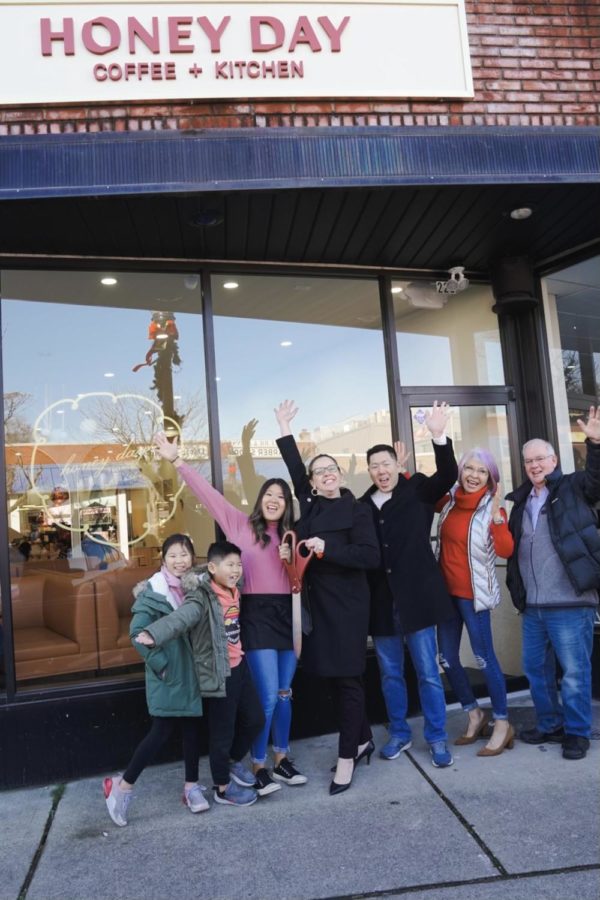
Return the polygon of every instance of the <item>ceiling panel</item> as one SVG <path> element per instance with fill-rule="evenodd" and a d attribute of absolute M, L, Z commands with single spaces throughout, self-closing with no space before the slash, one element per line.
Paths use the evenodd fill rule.
<path fill-rule="evenodd" d="M 294 189 L 201 194 L 176 194 L 11 200 L 0 203 L 0 253 L 156 258 L 287 263 L 327 264 L 441 270 L 463 264 L 470 272 L 485 274 L 494 257 L 524 253 L 539 262 L 600 240 L 600 184 L 556 184 L 548 185 L 395 186 L 375 188 Z M 533 207 L 532 217 L 519 223 L 510 218 L 510 209 L 525 205 Z"/>

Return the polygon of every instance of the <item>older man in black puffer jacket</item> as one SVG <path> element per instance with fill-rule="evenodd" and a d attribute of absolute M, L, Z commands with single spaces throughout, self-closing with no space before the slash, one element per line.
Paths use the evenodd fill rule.
<path fill-rule="evenodd" d="M 508 523 L 515 540 L 515 551 L 508 564 L 507 582 L 514 604 L 523 614 L 523 665 L 537 714 L 537 727 L 521 732 L 520 738 L 528 743 L 561 742 L 565 759 L 583 759 L 587 753 L 591 731 L 591 660 L 594 620 L 599 601 L 600 575 L 600 538 L 594 506 L 600 499 L 600 408 L 591 407 L 587 422 L 577 421 L 586 438 L 587 454 L 585 471 L 565 475 L 561 472 L 553 447 L 544 440 L 534 439 L 523 445 L 523 458 L 528 480 L 506 497 L 515 503 Z M 560 687 L 562 705 L 558 697 L 555 668 L 556 657 L 563 672 Z"/>

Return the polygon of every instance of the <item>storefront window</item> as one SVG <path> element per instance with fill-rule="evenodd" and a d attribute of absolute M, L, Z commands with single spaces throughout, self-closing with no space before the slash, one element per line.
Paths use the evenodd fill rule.
<path fill-rule="evenodd" d="M 503 495 L 512 490 L 512 482 L 507 413 L 506 406 L 490 405 L 476 405 L 451 406 L 450 418 L 447 430 L 448 437 L 452 439 L 457 460 L 466 452 L 477 447 L 490 450 L 499 466 L 501 491 Z M 411 412 L 415 458 L 415 470 L 429 476 L 435 472 L 435 458 L 430 433 L 425 424 L 425 414 L 428 407 L 412 407 Z"/>
<path fill-rule="evenodd" d="M 300 409 L 293 428 L 302 453 L 311 458 L 317 451 L 333 454 L 345 472 L 348 485 L 358 496 L 371 484 L 366 469 L 365 452 L 372 444 L 391 441 L 391 434 L 378 286 L 377 282 L 360 279 L 215 275 L 212 279 L 218 388 L 225 492 L 234 503 L 246 508 L 252 505 L 263 478 L 288 475 L 279 456 L 275 440 L 279 433 L 273 410 L 282 399 L 294 399 Z"/>
<path fill-rule="evenodd" d="M 465 290 L 454 295 L 438 293 L 434 282 L 393 281 L 392 288 L 401 384 L 414 386 L 504 385 L 498 320 L 492 308 L 494 302 L 490 286 L 472 284 Z"/>
<path fill-rule="evenodd" d="M 140 662 L 128 635 L 133 586 L 159 568 L 159 546 L 174 530 L 190 533 L 201 556 L 214 531 L 196 501 L 183 489 L 172 466 L 155 457 L 151 436 L 162 428 L 182 439 L 182 454 L 208 475 L 208 444 L 199 277 L 186 275 L 85 272 L 35 272 L 3 271 L 2 294 L 4 417 L 12 592 L 12 612 L 17 682 L 26 687 L 42 679 L 87 679 L 116 672 L 125 673 Z"/>
<path fill-rule="evenodd" d="M 600 388 L 600 255 L 594 258 L 562 270 L 542 280 L 545 316 L 549 347 L 561 466 L 567 472 L 583 468 L 585 461 L 585 438 L 576 421 L 588 412 L 590 405 L 596 404 Z"/>

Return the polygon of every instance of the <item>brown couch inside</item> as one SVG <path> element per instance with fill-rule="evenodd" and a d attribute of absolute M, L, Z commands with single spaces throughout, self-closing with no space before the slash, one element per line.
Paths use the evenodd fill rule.
<path fill-rule="evenodd" d="M 149 578 L 157 567 L 125 566 L 106 571 L 70 573 L 28 569 L 28 574 L 12 578 L 12 610 L 16 673 L 17 681 L 56 675 L 101 670 L 141 663 L 141 657 L 132 646 L 128 636 L 134 585 Z"/>

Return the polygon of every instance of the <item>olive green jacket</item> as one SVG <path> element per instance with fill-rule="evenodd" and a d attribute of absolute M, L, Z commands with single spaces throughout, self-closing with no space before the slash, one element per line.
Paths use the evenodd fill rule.
<path fill-rule="evenodd" d="M 145 660 L 146 699 L 150 715 L 160 717 L 196 717 L 202 715 L 202 702 L 189 637 L 185 634 L 161 648 L 150 648 L 137 643 L 133 638 L 143 630 L 148 630 L 152 624 L 165 619 L 174 611 L 165 594 L 168 590 L 164 576 L 158 573 L 149 580 L 139 583 L 133 590 L 135 601 L 132 608 L 132 619 L 130 625 L 130 636 L 134 647 Z"/>
<path fill-rule="evenodd" d="M 182 586 L 185 592 L 185 601 L 182 606 L 165 617 L 149 625 L 146 629 L 154 640 L 157 648 L 163 648 L 171 641 L 189 632 L 197 678 L 202 696 L 209 697 L 224 697 L 226 693 L 226 679 L 230 674 L 230 668 L 224 618 L 222 608 L 218 598 L 210 586 L 210 576 L 203 568 L 195 567 L 182 577 Z"/>

